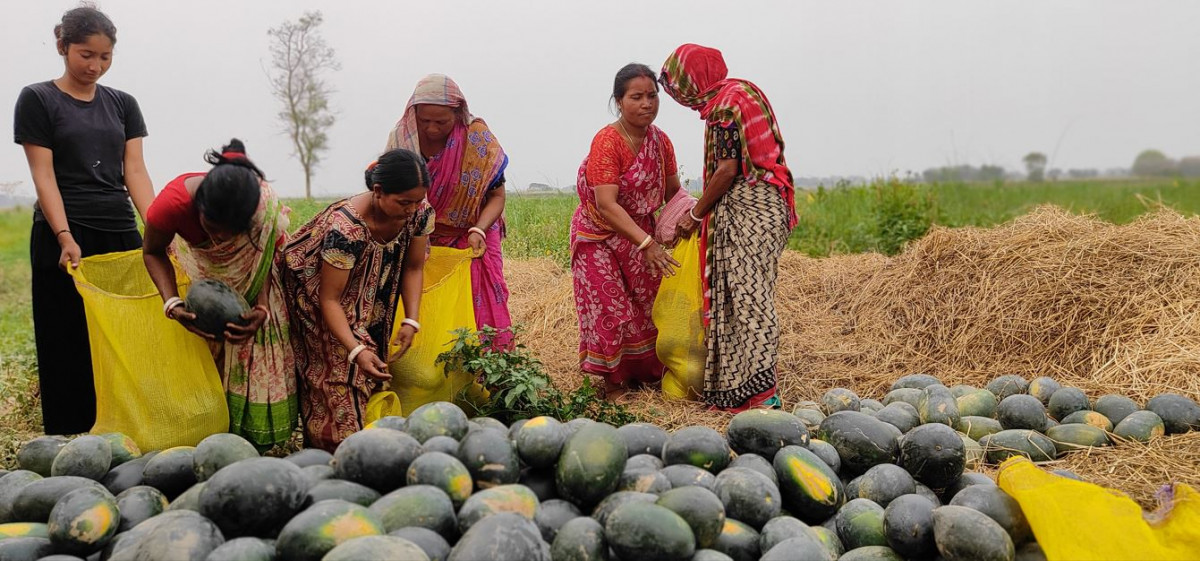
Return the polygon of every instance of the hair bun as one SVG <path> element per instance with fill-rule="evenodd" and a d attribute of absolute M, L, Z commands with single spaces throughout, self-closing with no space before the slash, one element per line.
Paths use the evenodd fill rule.
<path fill-rule="evenodd" d="M 229 153 L 238 154 L 245 158 L 246 150 L 244 143 L 240 140 L 236 138 L 232 138 L 228 144 L 222 147 L 221 151 L 223 155 Z"/>

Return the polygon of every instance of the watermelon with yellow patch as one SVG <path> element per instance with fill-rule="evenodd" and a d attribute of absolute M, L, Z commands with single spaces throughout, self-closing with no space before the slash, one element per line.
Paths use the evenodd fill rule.
<path fill-rule="evenodd" d="M 564 425 L 556 419 L 544 415 L 527 420 L 517 432 L 515 441 L 520 458 L 528 465 L 535 468 L 551 468 L 556 462 L 567 439 L 568 433 Z"/>
<path fill-rule="evenodd" d="M 1121 438 L 1143 442 L 1165 435 L 1165 425 L 1163 421 L 1156 413 L 1146 410 L 1140 410 L 1131 413 L 1122 419 L 1115 427 L 1113 433 Z"/>
<path fill-rule="evenodd" d="M 1080 424 L 1089 425 L 1100 429 L 1107 432 L 1111 432 L 1114 427 L 1113 423 L 1105 416 L 1099 412 L 1088 410 L 1081 410 L 1070 414 L 1060 422 L 1062 425 L 1075 424 Z"/>
<path fill-rule="evenodd" d="M 125 463 L 141 457 L 142 453 L 139 447 L 133 439 L 126 435 L 118 432 L 100 434 L 99 436 L 109 443 L 111 454 L 110 470 Z"/>
<path fill-rule="evenodd" d="M 276 541 L 276 554 L 281 559 L 300 561 L 318 561 L 339 544 L 357 537 L 385 534 L 381 519 L 366 508 L 347 501 L 332 499 L 318 502 L 295 516 L 281 530 Z"/>
<path fill-rule="evenodd" d="M 617 488 L 628 457 L 627 446 L 614 427 L 601 423 L 591 423 L 581 428 L 563 447 L 555 472 L 555 485 L 558 496 L 575 504 L 582 510 L 589 510 Z M 726 446 L 724 439 L 718 436 L 720 442 Z M 664 460 L 668 454 L 664 448 Z M 669 439 L 667 447 L 672 446 Z"/>
<path fill-rule="evenodd" d="M 845 490 L 842 482 L 827 464 L 811 451 L 801 446 L 788 446 L 783 448 L 776 454 L 773 464 L 779 483 L 779 488 L 785 509 L 794 516 L 809 524 L 818 524 L 836 513 L 845 500 Z"/>
<path fill-rule="evenodd" d="M 0 540 L 12 538 L 34 537 L 49 538 L 48 525 L 44 523 L 24 522 L 15 522 L 11 523 L 0 524 Z"/>
<path fill-rule="evenodd" d="M 84 487 L 68 493 L 57 502 L 51 512 L 48 525 L 49 537 L 58 552 L 87 556 L 100 550 L 117 534 L 121 518 L 116 499 L 105 489 L 92 487 Z"/>
<path fill-rule="evenodd" d="M 534 492 L 524 485 L 514 484 L 494 487 L 474 494 L 466 501 L 458 512 L 457 519 L 460 532 L 464 533 L 468 531 L 473 524 L 489 516 L 502 512 L 508 512 L 517 513 L 533 522 L 539 509 L 540 504 Z"/>
<path fill-rule="evenodd" d="M 406 479 L 408 485 L 430 485 L 442 489 L 451 499 L 455 508 L 459 508 L 473 492 L 473 481 L 470 474 L 464 464 L 454 457 L 440 452 L 427 452 L 417 457 L 410 465 L 407 472 Z"/>
<path fill-rule="evenodd" d="M 736 561 L 753 561 L 759 559 L 761 553 L 760 544 L 760 534 L 753 528 L 735 519 L 727 518 L 721 533 L 718 537 L 716 542 L 711 549 L 723 553 Z"/>
<path fill-rule="evenodd" d="M 956 398 L 956 403 L 960 417 L 963 416 L 994 417 L 999 402 L 994 394 L 987 390 L 975 390 Z"/>

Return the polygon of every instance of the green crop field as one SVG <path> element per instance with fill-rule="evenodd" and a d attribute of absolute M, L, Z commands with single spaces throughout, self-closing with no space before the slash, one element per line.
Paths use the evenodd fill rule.
<path fill-rule="evenodd" d="M 896 253 L 907 240 L 920 237 L 931 225 L 989 227 L 1009 220 L 1043 204 L 1054 204 L 1078 213 L 1093 213 L 1103 219 L 1122 224 L 1164 204 L 1188 215 L 1200 212 L 1200 181 L 1167 179 L 1151 181 L 1066 181 L 1045 183 L 909 185 L 897 182 L 880 182 L 869 186 L 841 187 L 800 192 L 796 197 L 800 221 L 790 240 L 790 248 L 815 256 L 873 251 Z M 2 436 L 38 429 L 41 423 L 35 393 L 37 387 L 30 303 L 28 239 L 32 213 L 27 208 L 0 212 L 0 458 L 8 457 L 14 444 Z M 569 259 L 568 235 L 571 216 L 578 202 L 574 195 L 531 195 L 516 193 L 509 195 L 506 211 L 508 236 L 504 244 L 507 259 L 550 258 L 565 266 Z M 331 201 L 291 200 L 293 230 L 305 222 Z"/>

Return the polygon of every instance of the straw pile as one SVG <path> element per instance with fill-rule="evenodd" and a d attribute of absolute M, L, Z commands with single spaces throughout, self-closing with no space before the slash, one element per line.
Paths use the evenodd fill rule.
<path fill-rule="evenodd" d="M 1010 223 L 991 229 L 937 228 L 893 258 L 873 254 L 814 259 L 788 251 L 781 260 L 777 304 L 783 329 L 780 344 L 779 385 L 788 408 L 798 401 L 815 399 L 832 387 L 848 387 L 864 397 L 881 398 L 897 377 L 921 371 L 938 376 L 946 385 L 967 384 L 981 387 L 997 375 L 1051 376 L 1063 384 L 1081 388 L 1094 398 L 1107 393 L 1123 394 L 1141 402 L 1159 393 L 1174 392 L 1200 399 L 1200 221 L 1164 209 L 1119 226 L 1045 206 Z M 569 272 L 547 259 L 507 263 L 514 321 L 528 328 L 522 339 L 545 363 L 556 383 L 567 389 L 578 385 L 578 334 Z M 1152 454 L 1180 446 L 1200 455 L 1200 437 L 1175 437 L 1147 447 L 1124 446 L 1100 452 L 1105 461 L 1067 460 L 1096 478 L 1108 468 L 1113 485 L 1145 499 L 1161 484 L 1173 480 L 1200 486 L 1200 464 L 1163 463 Z M 698 423 L 722 429 L 730 417 L 691 404 L 666 401 L 654 390 L 628 393 L 624 400 L 666 428 Z M 1171 467 L 1169 472 L 1153 469 L 1132 473 L 1151 464 Z"/>

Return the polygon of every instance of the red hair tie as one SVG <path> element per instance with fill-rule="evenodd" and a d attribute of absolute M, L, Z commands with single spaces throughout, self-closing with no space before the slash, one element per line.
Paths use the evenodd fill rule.
<path fill-rule="evenodd" d="M 226 160 L 241 159 L 245 159 L 246 155 L 243 153 L 231 151 L 221 152 L 221 157 Z"/>
<path fill-rule="evenodd" d="M 378 164 L 378 160 L 374 160 L 367 165 L 366 170 L 368 172 L 372 172 Z"/>

